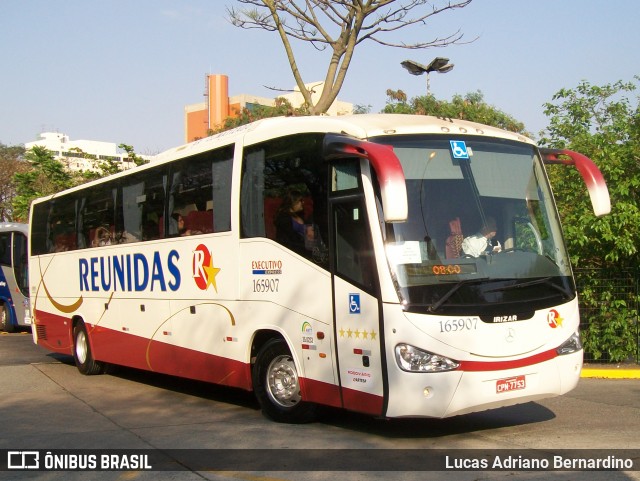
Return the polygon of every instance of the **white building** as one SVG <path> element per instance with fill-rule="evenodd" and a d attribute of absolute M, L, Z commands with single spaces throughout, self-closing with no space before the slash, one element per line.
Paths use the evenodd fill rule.
<path fill-rule="evenodd" d="M 135 163 L 129 160 L 126 152 L 120 152 L 116 144 L 102 141 L 84 140 L 70 140 L 68 135 L 62 133 L 50 132 L 42 132 L 36 141 L 25 143 L 25 149 L 28 150 L 36 146 L 41 146 L 53 152 L 55 158 L 62 161 L 68 169 L 73 171 L 88 170 L 94 170 L 96 160 L 113 160 L 117 162 L 121 165 L 121 170 L 135 167 Z M 146 159 L 148 156 L 139 156 Z"/>

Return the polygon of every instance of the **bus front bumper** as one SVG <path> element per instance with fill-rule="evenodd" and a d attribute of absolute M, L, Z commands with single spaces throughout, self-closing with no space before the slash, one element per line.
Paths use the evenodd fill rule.
<path fill-rule="evenodd" d="M 478 371 L 467 371 L 459 370 L 435 373 L 413 373 L 402 371 L 395 365 L 389 369 L 389 400 L 386 412 L 386 417 L 431 417 L 442 418 L 533 401 L 556 396 L 569 392 L 577 385 L 582 367 L 583 350 L 535 364 L 513 369 Z"/>

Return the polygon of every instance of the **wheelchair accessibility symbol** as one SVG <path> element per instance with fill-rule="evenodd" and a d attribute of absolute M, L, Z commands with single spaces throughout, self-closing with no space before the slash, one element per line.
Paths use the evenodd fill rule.
<path fill-rule="evenodd" d="M 450 141 L 451 149 L 454 158 L 459 159 L 468 159 L 470 158 L 468 150 L 465 141 L 454 141 Z"/>
<path fill-rule="evenodd" d="M 349 308 L 350 314 L 360 314 L 361 310 L 360 303 L 360 294 L 349 294 Z"/>

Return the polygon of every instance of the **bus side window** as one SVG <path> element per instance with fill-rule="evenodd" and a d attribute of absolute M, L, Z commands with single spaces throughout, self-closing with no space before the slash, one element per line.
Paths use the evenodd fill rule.
<path fill-rule="evenodd" d="M 167 188 L 168 176 L 164 167 L 160 166 L 123 179 L 121 187 L 121 201 L 116 213 L 116 238 L 118 243 L 126 243 L 158 239 L 161 235 L 160 223 L 164 215 L 165 193 Z"/>
<path fill-rule="evenodd" d="M 244 154 L 240 200 L 241 238 L 265 237 L 275 241 L 320 265 L 328 267 L 327 249 L 323 241 L 328 240 L 327 195 L 327 165 L 321 154 L 323 135 L 315 134 L 300 134 L 275 139 L 246 148 Z M 297 225 L 293 223 L 291 213 L 293 197 L 298 201 Z M 290 232 L 296 230 L 297 236 Z"/>
<path fill-rule="evenodd" d="M 8 233 L 0 233 L 0 264 L 2 265 L 11 266 L 11 234 L 7 232 Z"/>
<path fill-rule="evenodd" d="M 115 221 L 114 216 L 114 205 L 115 193 L 111 183 L 109 183 L 93 191 L 84 197 L 81 203 L 82 207 L 78 221 L 80 234 L 78 243 L 80 248 L 93 247 L 108 245 L 114 242 L 114 225 Z"/>
<path fill-rule="evenodd" d="M 59 197 L 53 201 L 49 213 L 49 226 L 50 236 L 52 243 L 49 247 L 49 252 L 63 252 L 77 249 L 76 214 L 79 208 L 80 200 L 72 194 Z"/>
<path fill-rule="evenodd" d="M 179 214 L 184 220 L 183 232 L 198 234 L 227 231 L 231 230 L 231 179 L 233 160 L 233 151 L 231 147 L 224 148 L 190 157 L 174 164 L 172 168 L 168 207 L 171 215 L 168 220 L 168 237 L 180 234 L 177 219 Z"/>

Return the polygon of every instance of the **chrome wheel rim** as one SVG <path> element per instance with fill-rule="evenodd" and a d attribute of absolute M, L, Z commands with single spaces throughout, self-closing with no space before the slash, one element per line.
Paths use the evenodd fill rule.
<path fill-rule="evenodd" d="M 75 348 L 76 356 L 81 365 L 86 362 L 88 349 L 87 346 L 87 341 L 85 333 L 83 331 L 79 331 L 76 337 L 76 346 Z"/>
<path fill-rule="evenodd" d="M 282 355 L 276 357 L 269 365 L 267 372 L 267 391 L 268 395 L 273 402 L 282 407 L 289 408 L 294 406 L 301 401 L 298 377 L 296 367 L 290 355 Z"/>

